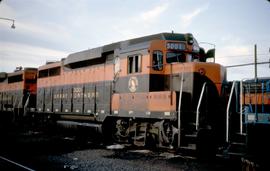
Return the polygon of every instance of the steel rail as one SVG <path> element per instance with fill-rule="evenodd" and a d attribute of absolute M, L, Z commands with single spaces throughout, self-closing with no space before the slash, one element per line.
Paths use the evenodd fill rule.
<path fill-rule="evenodd" d="M 17 166 L 26 170 L 31 171 L 36 171 L 32 169 L 23 165 L 16 162 L 8 159 L 4 157 L 0 156 L 0 159 L 7 162 Z"/>

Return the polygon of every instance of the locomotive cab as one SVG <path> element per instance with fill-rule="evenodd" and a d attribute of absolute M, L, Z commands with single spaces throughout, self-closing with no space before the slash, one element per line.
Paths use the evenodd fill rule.
<path fill-rule="evenodd" d="M 149 90 L 161 94 L 168 92 L 170 99 L 171 107 L 169 112 L 165 112 L 167 117 L 163 118 L 169 118 L 176 121 L 173 125 L 177 128 L 181 127 L 181 133 L 177 131 L 171 134 L 181 134 L 178 143 L 178 148 L 195 148 L 201 145 L 190 143 L 190 136 L 199 138 L 201 133 L 204 136 L 209 138 L 209 135 L 215 137 L 214 139 L 221 143 L 223 139 L 222 135 L 223 131 L 223 122 L 224 116 L 221 114 L 225 113 L 221 107 L 222 84 L 226 79 L 226 69 L 220 65 L 210 62 L 206 62 L 207 59 L 213 57 L 214 48 L 205 53 L 203 49 L 199 47 L 197 41 L 189 34 L 182 39 L 178 37 L 173 40 L 154 40 L 151 44 L 149 50 L 151 58 L 150 77 Z M 159 104 L 152 110 L 157 111 L 165 104 Z M 212 145 L 209 141 L 208 147 Z M 188 38 L 192 37 L 192 41 Z"/>
<path fill-rule="evenodd" d="M 198 45 L 197 41 L 193 37 L 193 41 L 188 42 L 189 38 L 185 41 L 170 40 L 154 40 L 151 44 L 149 50 L 151 63 L 149 76 L 154 78 L 150 80 L 149 88 L 150 86 L 150 91 L 171 91 L 179 93 L 181 85 L 181 77 L 183 77 L 183 87 L 182 91 L 189 94 L 189 99 L 193 101 L 189 106 L 194 108 L 197 102 L 204 83 L 207 83 L 207 85 L 212 84 L 212 88 L 218 93 L 217 96 L 221 95 L 221 90 L 222 84 L 226 79 L 225 68 L 218 64 L 206 62 L 206 58 L 213 57 L 212 49 L 205 53 Z M 192 37 L 189 33 L 188 36 Z M 164 77 L 161 79 L 157 79 L 159 78 Z M 186 105 L 183 106 L 187 107 Z"/>

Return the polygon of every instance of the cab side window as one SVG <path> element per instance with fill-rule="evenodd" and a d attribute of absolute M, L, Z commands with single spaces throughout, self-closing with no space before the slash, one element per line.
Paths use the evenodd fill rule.
<path fill-rule="evenodd" d="M 128 72 L 129 74 L 141 72 L 141 56 L 139 55 L 131 55 L 133 56 L 128 56 Z"/>
<path fill-rule="evenodd" d="M 152 63 L 153 69 L 159 71 L 163 70 L 163 55 L 162 51 L 161 51 L 155 50 L 157 51 L 153 51 L 153 56 L 152 61 L 153 59 Z"/>

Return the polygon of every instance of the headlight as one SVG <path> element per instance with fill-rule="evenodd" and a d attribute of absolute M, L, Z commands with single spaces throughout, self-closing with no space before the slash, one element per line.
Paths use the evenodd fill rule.
<path fill-rule="evenodd" d="M 193 47 L 192 51 L 194 52 L 198 52 L 197 53 L 200 51 L 200 47 L 194 44 Z"/>

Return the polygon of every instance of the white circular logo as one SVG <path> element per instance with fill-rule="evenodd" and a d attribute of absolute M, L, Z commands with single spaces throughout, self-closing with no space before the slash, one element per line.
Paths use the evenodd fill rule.
<path fill-rule="evenodd" d="M 138 86 L 138 81 L 137 77 L 131 77 L 129 80 L 128 85 L 128 89 L 129 87 L 130 92 L 135 92 L 137 90 Z"/>

